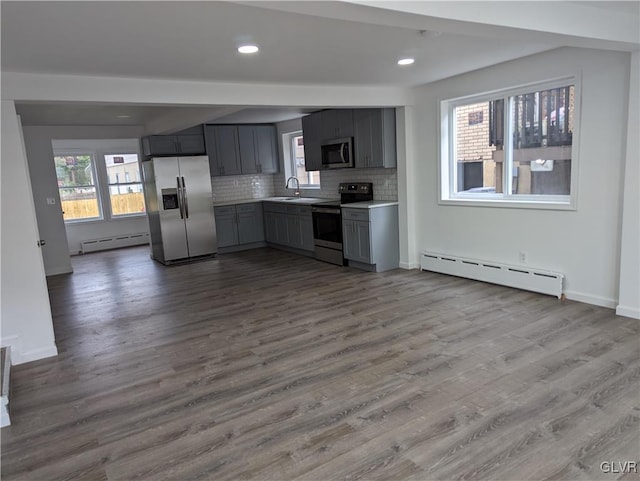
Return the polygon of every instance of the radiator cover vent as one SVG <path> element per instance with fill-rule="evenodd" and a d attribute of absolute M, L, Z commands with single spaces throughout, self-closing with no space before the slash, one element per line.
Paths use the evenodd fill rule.
<path fill-rule="evenodd" d="M 86 240 L 81 242 L 81 254 L 124 247 L 147 244 L 149 243 L 149 234 L 145 232 L 146 233 L 139 233 L 119 235 L 117 236 Z"/>
<path fill-rule="evenodd" d="M 421 257 L 421 270 L 425 270 L 497 284 L 551 295 L 562 298 L 564 275 L 560 273 L 522 266 L 508 265 L 494 262 L 428 252 L 422 252 Z"/>

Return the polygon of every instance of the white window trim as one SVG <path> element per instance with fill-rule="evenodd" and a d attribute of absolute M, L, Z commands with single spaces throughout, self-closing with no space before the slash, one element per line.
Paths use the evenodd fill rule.
<path fill-rule="evenodd" d="M 101 192 L 100 177 L 97 168 L 97 155 L 95 151 L 88 149 L 66 149 L 62 150 L 54 150 L 54 157 L 59 157 L 85 155 L 91 156 L 91 166 L 93 171 L 94 181 L 93 185 L 96 192 L 96 197 L 99 215 L 96 217 L 92 217 L 76 219 L 70 219 L 64 220 L 64 224 L 75 224 L 93 222 L 101 222 L 106 220 L 105 213 L 101 196 Z M 60 192 L 61 187 L 58 187 L 58 192 Z"/>
<path fill-rule="evenodd" d="M 293 165 L 293 159 L 292 142 L 293 138 L 304 134 L 302 130 L 296 130 L 294 131 L 286 132 L 282 134 L 282 143 L 285 175 L 287 179 L 292 176 L 297 176 Z M 304 184 L 300 183 L 300 190 L 321 190 L 321 184 Z"/>
<path fill-rule="evenodd" d="M 449 205 L 559 210 L 577 210 L 580 132 L 581 118 L 581 74 L 574 75 L 536 82 L 494 91 L 443 100 L 438 103 L 440 157 L 438 164 L 439 192 L 438 205 Z M 453 154 L 455 142 L 454 130 L 454 109 L 461 105 L 500 99 L 504 99 L 506 133 L 505 139 L 512 139 L 512 124 L 509 113 L 510 108 L 509 101 L 510 97 L 532 91 L 546 90 L 565 86 L 569 84 L 574 85 L 574 128 L 572 144 L 570 189 L 570 195 L 532 195 L 497 193 L 455 193 L 457 171 Z M 503 192 L 507 192 L 506 185 L 512 175 L 511 148 L 505 148 L 503 184 Z"/>
<path fill-rule="evenodd" d="M 128 153 L 137 154 L 140 169 L 142 160 L 139 149 L 126 145 L 129 139 L 124 139 L 122 147 L 114 144 L 122 141 L 117 139 L 77 140 L 59 141 L 65 145 L 58 148 L 54 146 L 53 151 L 54 156 L 75 155 L 91 155 L 93 160 L 92 166 L 94 171 L 96 191 L 100 216 L 83 219 L 74 219 L 64 220 L 65 224 L 71 225 L 104 222 L 116 222 L 132 218 L 147 216 L 147 212 L 117 215 L 113 215 L 110 198 L 108 178 L 104 156 Z M 78 145 L 87 144 L 86 148 Z M 110 146 L 102 145 L 109 142 Z M 92 144 L 97 144 L 89 147 Z"/>
<path fill-rule="evenodd" d="M 102 162 L 102 167 L 104 170 L 104 176 L 106 183 L 106 193 L 108 197 L 108 204 L 109 220 L 113 220 L 116 221 L 122 219 L 126 219 L 134 217 L 143 217 L 147 215 L 146 211 L 142 213 L 114 214 L 111 201 L 110 187 L 116 184 L 110 184 L 106 165 L 105 156 L 113 156 L 123 154 L 136 154 L 138 158 L 138 164 L 139 170 L 142 166 L 141 164 L 142 160 L 139 152 L 129 149 L 111 150 L 100 151 Z M 140 175 L 140 182 L 127 182 L 121 183 L 118 185 L 135 185 L 140 184 L 144 187 L 141 172 Z"/>

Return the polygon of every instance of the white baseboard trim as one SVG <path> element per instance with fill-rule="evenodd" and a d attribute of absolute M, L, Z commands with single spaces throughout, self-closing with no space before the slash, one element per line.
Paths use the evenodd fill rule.
<path fill-rule="evenodd" d="M 400 262 L 399 264 L 399 268 L 404 269 L 411 270 L 420 268 L 419 263 L 410 263 Z"/>
<path fill-rule="evenodd" d="M 21 352 L 12 348 L 12 365 L 22 364 L 56 356 L 58 355 L 57 347 L 54 343 L 53 345 L 25 352 Z"/>
<path fill-rule="evenodd" d="M 57 267 L 59 268 L 54 268 L 45 273 L 46 277 L 64 274 L 68 274 L 73 273 L 73 269 L 70 267 Z"/>
<path fill-rule="evenodd" d="M 616 313 L 617 315 L 636 319 L 640 319 L 640 309 L 636 307 L 618 305 L 616 308 Z"/>
<path fill-rule="evenodd" d="M 615 309 L 617 304 L 616 300 L 599 296 L 596 296 L 573 291 L 564 291 L 566 298 L 572 300 L 607 308 Z"/>
<path fill-rule="evenodd" d="M 0 407 L 0 427 L 2 427 L 9 426 L 11 423 L 7 405 L 4 401 L 6 400 L 2 399 L 2 404 Z"/>

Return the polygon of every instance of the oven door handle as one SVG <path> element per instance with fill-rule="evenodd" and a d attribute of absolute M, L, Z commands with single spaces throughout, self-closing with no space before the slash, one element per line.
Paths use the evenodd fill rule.
<path fill-rule="evenodd" d="M 312 207 L 312 213 L 319 213 L 334 214 L 338 214 L 338 216 L 341 212 L 341 210 L 339 209 L 328 208 Z"/>

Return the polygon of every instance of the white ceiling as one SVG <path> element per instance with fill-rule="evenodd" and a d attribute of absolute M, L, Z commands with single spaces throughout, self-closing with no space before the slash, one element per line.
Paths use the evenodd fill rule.
<path fill-rule="evenodd" d="M 1 1 L 1 63 L 3 71 L 104 76 L 263 83 L 415 86 L 568 44 L 556 35 L 530 34 L 514 35 L 514 29 L 504 29 L 504 36 L 495 30 L 479 34 L 469 22 L 452 23 L 424 16 L 403 14 L 392 22 L 379 20 L 387 12 L 376 8 L 339 2 L 244 2 L 120 1 L 24 2 Z M 24 123 L 45 125 L 77 123 L 122 124 L 147 123 L 151 117 L 167 113 L 162 106 L 109 105 L 90 103 L 51 103 L 18 105 Z M 239 121 L 265 121 L 271 117 L 281 120 L 301 115 L 300 108 L 287 111 L 258 109 L 232 114 Z M 570 2 L 576 4 L 586 4 L 637 16 L 637 2 Z M 262 49 L 255 56 L 242 56 L 236 52 L 237 45 L 245 41 L 255 41 Z M 417 58 L 413 66 L 401 68 L 396 65 L 397 58 L 407 55 Z M 553 7 L 554 2 L 538 2 L 541 9 Z M 343 20 L 342 18 L 360 18 L 364 21 Z M 425 31 L 415 25 L 430 26 Z M 506 2 L 495 2 L 497 9 Z"/>

